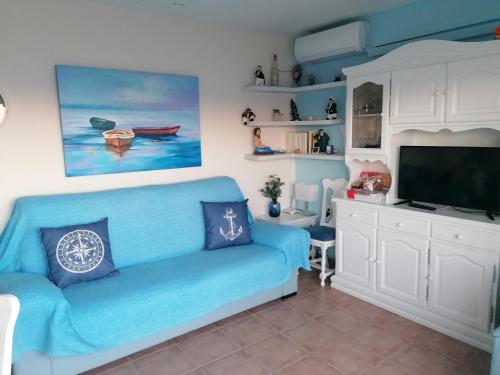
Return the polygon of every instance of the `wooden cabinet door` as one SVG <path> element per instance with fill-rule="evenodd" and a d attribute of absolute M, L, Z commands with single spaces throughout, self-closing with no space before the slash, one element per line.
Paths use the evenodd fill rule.
<path fill-rule="evenodd" d="M 375 254 L 375 242 L 376 230 L 374 226 L 341 218 L 337 218 L 336 237 L 336 277 L 345 279 L 370 288 L 375 288 L 374 268 Z"/>
<path fill-rule="evenodd" d="M 500 121 L 500 55 L 495 55 L 480 58 L 453 62 L 448 64 L 448 83 L 447 96 L 446 121 L 456 122 L 457 121 L 473 122 L 484 121 Z"/>
<path fill-rule="evenodd" d="M 494 272 L 496 257 L 492 254 L 462 247 L 432 241 L 430 253 L 429 291 L 428 309 L 445 317 L 484 331 L 489 331 L 490 319 L 490 310 L 491 304 Z"/>
<path fill-rule="evenodd" d="M 392 124 L 423 123 L 436 123 L 444 121 L 445 101 L 446 73 L 446 64 L 435 65 L 401 70 L 392 72 L 391 77 L 391 91 L 390 118 L 389 122 Z"/>
<path fill-rule="evenodd" d="M 379 229 L 378 233 L 377 258 L 376 262 L 377 290 L 380 292 L 404 302 L 421 307 L 424 307 L 426 303 L 426 291 L 427 259 L 429 244 L 428 240 L 404 233 L 398 233 L 386 230 Z"/>

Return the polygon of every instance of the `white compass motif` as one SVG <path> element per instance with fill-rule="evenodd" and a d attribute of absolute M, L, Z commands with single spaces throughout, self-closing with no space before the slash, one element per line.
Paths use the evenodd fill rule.
<path fill-rule="evenodd" d="M 91 271 L 100 265 L 104 257 L 105 250 L 103 242 L 99 235 L 92 231 L 88 230 L 76 230 L 68 233 L 59 240 L 56 253 L 56 258 L 61 267 L 67 271 L 73 273 L 85 273 Z"/>

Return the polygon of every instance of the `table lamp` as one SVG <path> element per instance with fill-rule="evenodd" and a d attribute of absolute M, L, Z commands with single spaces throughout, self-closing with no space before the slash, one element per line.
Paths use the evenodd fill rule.
<path fill-rule="evenodd" d="M 302 182 L 294 183 L 294 197 L 296 201 L 301 201 L 305 202 L 305 207 L 303 211 L 303 215 L 310 216 L 315 214 L 309 211 L 309 202 L 314 202 L 318 200 L 319 185 L 315 184 L 306 184 Z"/>

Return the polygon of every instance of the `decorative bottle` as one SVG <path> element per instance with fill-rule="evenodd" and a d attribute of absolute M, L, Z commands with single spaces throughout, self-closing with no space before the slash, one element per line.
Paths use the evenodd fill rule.
<path fill-rule="evenodd" d="M 270 79 L 270 85 L 273 86 L 279 86 L 279 72 L 278 67 L 277 56 L 275 53 L 273 56 L 273 60 L 271 68 Z"/>

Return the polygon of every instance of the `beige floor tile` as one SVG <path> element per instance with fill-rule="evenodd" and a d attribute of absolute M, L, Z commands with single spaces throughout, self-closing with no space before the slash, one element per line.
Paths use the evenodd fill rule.
<path fill-rule="evenodd" d="M 375 322 L 381 324 L 386 320 L 392 318 L 393 314 L 389 312 L 378 307 L 361 300 L 357 299 L 343 305 L 344 309 L 366 320 L 371 322 Z"/>
<path fill-rule="evenodd" d="M 284 301 L 280 299 L 276 299 L 271 301 L 260 305 L 250 309 L 249 312 L 254 313 L 258 313 L 267 310 L 280 304 Z"/>
<path fill-rule="evenodd" d="M 373 368 L 381 362 L 384 358 L 369 352 L 364 349 L 355 341 L 349 338 L 338 338 L 332 343 L 326 346 L 320 350 L 316 351 L 316 355 L 337 369 L 346 374 L 358 374 L 362 371 Z"/>
<path fill-rule="evenodd" d="M 290 340 L 280 335 L 276 335 L 251 346 L 246 349 L 249 353 L 260 361 L 265 367 L 277 370 L 307 354 L 308 353 L 290 341 Z"/>
<path fill-rule="evenodd" d="M 107 364 L 85 372 L 84 372 L 79 375 L 95 375 L 104 373 L 106 371 L 119 367 L 128 363 L 129 359 L 127 357 L 123 357 L 125 358 L 122 358 Z"/>
<path fill-rule="evenodd" d="M 232 324 L 241 320 L 249 316 L 251 314 L 247 311 L 243 311 L 243 312 L 236 314 L 224 319 L 214 323 L 216 327 L 220 327 Z"/>
<path fill-rule="evenodd" d="M 177 339 L 172 339 L 153 346 L 132 354 L 128 356 L 128 360 L 132 360 L 146 356 L 158 351 L 174 345 L 176 344 L 175 340 Z"/>
<path fill-rule="evenodd" d="M 294 327 L 302 323 L 307 320 L 307 316 L 300 312 L 294 310 L 290 307 L 285 304 L 283 304 L 271 309 L 261 312 L 257 316 L 262 319 L 276 329 L 280 331 Z"/>
<path fill-rule="evenodd" d="M 278 332 L 275 329 L 264 323 L 263 320 L 250 316 L 240 321 L 228 326 L 222 328 L 223 331 L 236 342 L 242 346 L 247 346 L 262 340 Z"/>
<path fill-rule="evenodd" d="M 185 355 L 177 345 L 175 345 L 164 349 L 145 357 L 137 359 L 131 362 L 133 366 L 140 375 L 155 375 L 159 374 L 166 375 L 180 375 L 196 368 L 197 366 L 194 362 Z"/>
<path fill-rule="evenodd" d="M 361 375 L 413 375 L 410 371 L 400 365 L 388 362 L 383 362 L 375 367 L 362 372 Z"/>
<path fill-rule="evenodd" d="M 321 298 L 312 294 L 292 300 L 289 302 L 292 307 L 304 313 L 310 317 L 318 315 L 323 312 L 336 308 L 337 306 L 334 302 L 329 299 L 325 298 Z"/>
<path fill-rule="evenodd" d="M 465 343 L 444 335 L 438 332 L 434 332 L 430 335 L 419 339 L 419 343 L 437 352 L 445 355 L 449 358 L 462 365 L 470 363 L 480 356 L 482 351 Z"/>
<path fill-rule="evenodd" d="M 342 334 L 350 334 L 354 332 L 358 331 L 367 326 L 369 322 L 362 318 L 342 308 L 339 308 L 325 313 L 315 318 L 315 322 L 316 321 L 325 325 L 329 327 Z"/>
<path fill-rule="evenodd" d="M 437 353 L 421 345 L 414 345 L 400 352 L 395 356 L 391 358 L 391 361 L 396 363 L 402 366 L 415 375 L 458 375 L 457 364 L 443 355 Z"/>
<path fill-rule="evenodd" d="M 388 329 L 387 329 L 375 325 L 369 326 L 349 336 L 364 347 L 363 348 L 371 353 L 384 357 L 392 354 L 404 347 L 410 344 L 410 340 Z"/>
<path fill-rule="evenodd" d="M 417 339 L 422 337 L 429 336 L 433 331 L 430 329 L 421 325 L 399 316 L 394 314 L 390 317 L 378 323 L 388 329 L 396 333 L 406 337 L 410 339 Z"/>
<path fill-rule="evenodd" d="M 358 299 L 350 295 L 330 287 L 331 286 L 326 287 L 312 293 L 319 296 L 323 296 L 332 300 L 335 304 L 340 305 L 344 305 L 351 302 L 358 301 Z"/>
<path fill-rule="evenodd" d="M 342 374 L 330 366 L 313 356 L 310 355 L 306 357 L 285 367 L 276 374 L 280 375 L 342 375 Z"/>
<path fill-rule="evenodd" d="M 316 278 L 303 277 L 305 278 L 300 278 L 298 282 L 298 294 L 301 295 L 310 294 L 308 293 L 314 292 L 321 288 L 320 284 L 320 280 L 319 278 L 315 279 Z"/>
<path fill-rule="evenodd" d="M 469 364 L 465 366 L 466 367 L 460 370 L 464 372 L 464 375 L 489 375 L 490 371 L 491 363 L 491 354 L 486 352 L 482 352 L 474 361 Z"/>
<path fill-rule="evenodd" d="M 174 341 L 177 343 L 189 340 L 195 337 L 199 336 L 212 330 L 216 328 L 217 327 L 213 324 L 208 324 L 210 325 L 205 326 L 193 331 L 187 333 L 175 338 Z"/>
<path fill-rule="evenodd" d="M 242 350 L 223 358 L 203 368 L 204 371 L 209 375 L 262 375 L 271 374 L 271 370 L 267 369 L 260 364 L 258 360 L 257 360 L 249 354 Z"/>
<path fill-rule="evenodd" d="M 118 367 L 113 368 L 101 373 L 103 375 L 142 375 L 142 373 L 138 373 L 132 365 L 127 363 L 122 365 Z"/>
<path fill-rule="evenodd" d="M 313 351 L 324 346 L 329 344 L 338 334 L 333 332 L 331 329 L 325 326 L 309 320 L 299 326 L 283 332 L 284 334 L 297 344 L 306 350 Z"/>
<path fill-rule="evenodd" d="M 230 354 L 240 348 L 240 346 L 234 342 L 228 337 L 218 330 L 214 330 L 207 333 L 187 341 L 182 342 L 178 344 L 182 350 L 184 352 L 199 365 L 204 365 Z"/>

